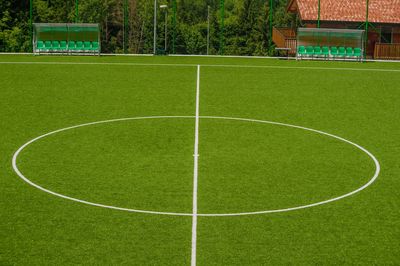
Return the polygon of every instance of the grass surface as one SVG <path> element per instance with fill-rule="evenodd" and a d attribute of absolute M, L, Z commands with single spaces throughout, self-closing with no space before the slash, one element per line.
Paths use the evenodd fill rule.
<path fill-rule="evenodd" d="M 196 65 L 201 63 L 200 115 L 249 118 L 293 124 L 320 130 L 343 137 L 363 146 L 375 155 L 381 163 L 382 171 L 376 182 L 365 190 L 351 197 L 325 205 L 292 212 L 234 217 L 199 217 L 197 235 L 197 265 L 295 265 L 324 264 L 396 265 L 400 260 L 400 217 L 398 192 L 400 171 L 398 156 L 400 150 L 399 133 L 400 63 L 301 62 L 265 59 L 247 59 L 192 57 L 57 57 L 0 56 L 1 155 L 0 160 L 0 264 L 11 265 L 133 264 L 138 265 L 190 265 L 192 217 L 168 216 L 124 212 L 85 205 L 53 196 L 36 189 L 21 180 L 12 170 L 11 159 L 15 151 L 30 139 L 51 131 L 88 122 L 127 117 L 158 116 L 195 116 Z M 98 203 L 134 209 L 192 213 L 194 118 L 161 118 L 123 121 L 78 128 L 51 135 L 28 146 L 19 156 L 18 165 L 27 178 L 47 189 L 73 197 Z M 304 130 L 253 122 L 204 118 L 200 120 L 198 199 L 199 213 L 224 213 L 256 211 L 292 207 L 324 200 L 348 193 L 367 183 L 374 173 L 374 164 L 367 155 L 350 145 L 332 138 Z"/>

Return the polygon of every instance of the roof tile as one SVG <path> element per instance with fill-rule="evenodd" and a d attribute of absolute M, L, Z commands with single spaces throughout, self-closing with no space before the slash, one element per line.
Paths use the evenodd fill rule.
<path fill-rule="evenodd" d="M 320 0 L 321 9 L 320 12 L 320 17 L 321 21 L 339 21 L 358 22 L 362 22 L 366 20 L 366 0 Z M 376 23 L 396 23 L 400 24 L 400 0 L 369 0 L 369 21 Z M 300 15 L 302 20 L 318 20 L 318 0 L 297 0 L 297 4 L 299 9 Z"/>

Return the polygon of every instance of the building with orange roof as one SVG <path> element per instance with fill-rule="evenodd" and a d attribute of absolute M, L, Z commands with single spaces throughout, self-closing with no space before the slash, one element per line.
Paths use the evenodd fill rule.
<path fill-rule="evenodd" d="M 367 56 L 379 59 L 400 59 L 400 0 L 294 0 L 290 0 L 287 7 L 288 12 L 296 14 L 303 27 L 317 27 L 319 23 L 321 28 L 365 29 L 366 22 L 368 25 Z M 292 54 L 296 46 L 296 29 L 284 28 L 275 27 L 273 34 L 273 40 L 277 47 L 287 47 L 292 48 Z M 318 2 L 320 1 L 320 8 L 318 13 Z"/>

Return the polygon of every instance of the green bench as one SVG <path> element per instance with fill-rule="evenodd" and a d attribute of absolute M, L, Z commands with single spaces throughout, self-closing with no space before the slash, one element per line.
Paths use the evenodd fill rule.
<path fill-rule="evenodd" d="M 340 46 L 342 47 L 331 46 L 333 47 L 323 46 L 313 46 L 309 45 L 311 46 L 299 46 L 297 50 L 298 56 L 302 57 L 305 56 L 329 58 L 331 57 L 336 58 L 341 58 L 345 59 L 348 58 L 352 58 L 361 59 L 363 55 L 362 53 L 362 49 L 360 48 L 346 47 Z"/>
<path fill-rule="evenodd" d="M 92 41 L 68 41 L 68 42 L 64 40 L 58 41 L 60 40 L 47 40 L 45 41 L 37 41 L 36 45 L 36 49 L 39 53 L 42 52 L 73 52 L 71 53 L 78 52 L 89 52 L 98 53 L 99 51 L 100 45 L 99 47 L 99 42 L 95 41 L 91 42 Z"/>

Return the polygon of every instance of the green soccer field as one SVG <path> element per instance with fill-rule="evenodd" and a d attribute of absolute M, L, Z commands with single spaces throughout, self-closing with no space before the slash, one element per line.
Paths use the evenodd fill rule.
<path fill-rule="evenodd" d="M 215 265 L 394 265 L 400 262 L 400 167 L 399 163 L 400 143 L 400 63 L 311 62 L 248 58 L 169 57 L 73 57 L 0 55 L 0 62 L 0 173 L 0 265 L 64 265 L 87 264 L 114 265 L 121 264 L 144 265 Z"/>

